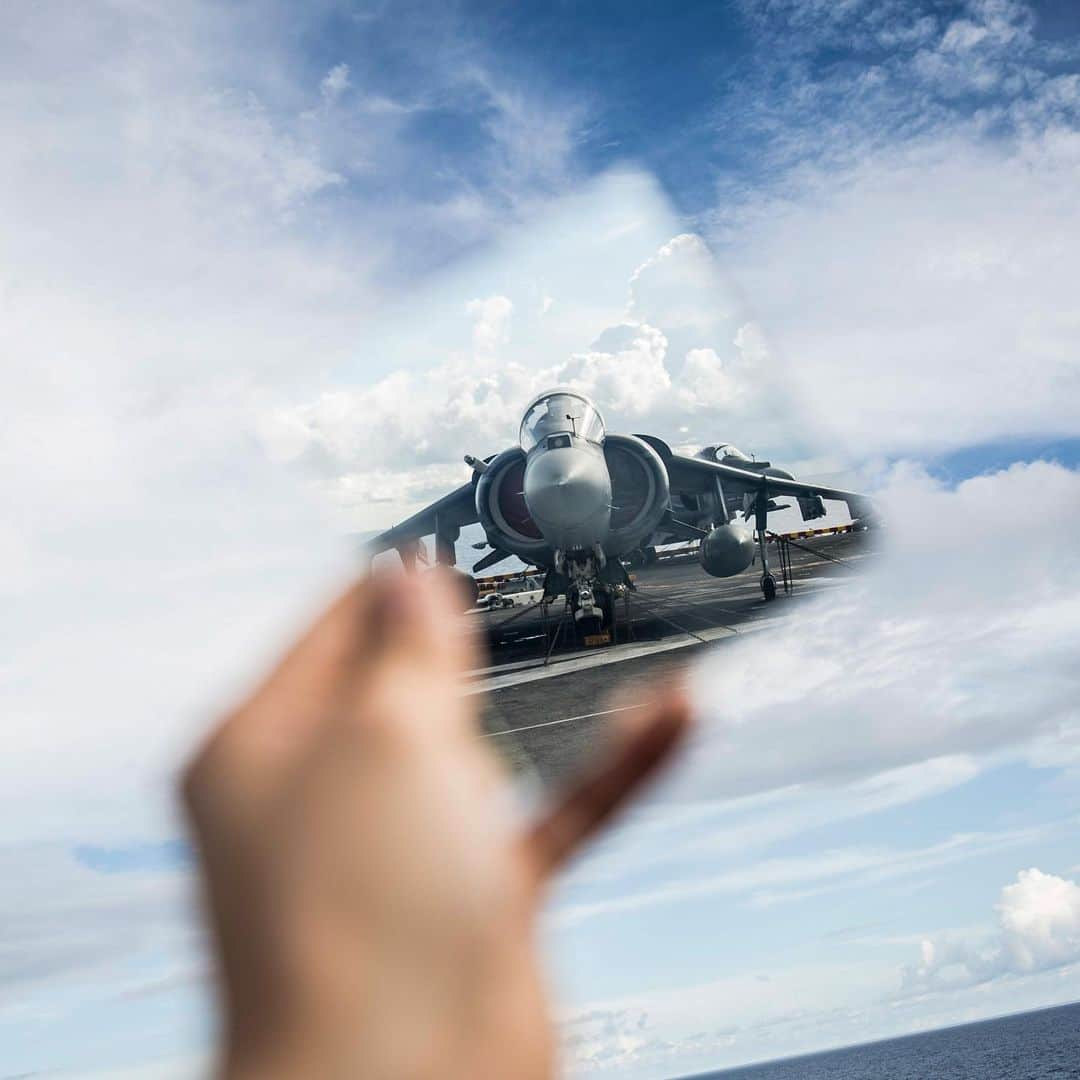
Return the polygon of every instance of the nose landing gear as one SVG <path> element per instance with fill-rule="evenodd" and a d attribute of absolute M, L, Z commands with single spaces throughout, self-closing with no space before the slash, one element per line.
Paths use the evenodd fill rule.
<path fill-rule="evenodd" d="M 572 583 L 569 598 L 574 617 L 576 623 L 581 624 L 587 620 L 595 624 L 594 632 L 602 626 L 604 614 L 597 597 L 591 585 L 586 583 Z"/>
<path fill-rule="evenodd" d="M 544 602 L 551 603 L 560 595 L 566 596 L 566 612 L 571 618 L 577 639 L 588 646 L 614 641 L 616 602 L 617 596 L 626 594 L 626 590 L 633 590 L 632 582 L 619 561 L 607 558 L 598 549 L 588 554 L 569 555 L 563 552 L 555 552 L 555 565 L 545 580 Z"/>

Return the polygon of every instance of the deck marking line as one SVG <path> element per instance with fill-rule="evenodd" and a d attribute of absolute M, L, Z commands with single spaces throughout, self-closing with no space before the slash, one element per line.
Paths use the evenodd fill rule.
<path fill-rule="evenodd" d="M 614 649 L 610 646 L 590 654 L 569 657 L 556 664 L 531 668 L 484 680 L 467 683 L 461 690 L 466 696 L 496 690 L 610 664 L 628 661 L 655 654 L 695 645 L 708 644 L 714 641 L 737 636 L 726 629 L 702 632 L 701 638 L 694 638 L 681 634 L 650 643 L 636 643 L 615 647 L 619 651 L 613 655 Z"/>
<path fill-rule="evenodd" d="M 629 710 L 650 703 L 648 702 L 640 702 L 632 705 L 622 706 L 575 716 L 514 728 L 508 728 L 499 731 L 485 733 L 480 737 L 489 738 L 515 734 L 525 731 L 568 723 L 584 719 L 602 716 Z"/>

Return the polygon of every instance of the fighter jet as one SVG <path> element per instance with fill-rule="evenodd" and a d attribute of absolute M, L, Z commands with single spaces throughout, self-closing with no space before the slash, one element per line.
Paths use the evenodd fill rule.
<path fill-rule="evenodd" d="M 407 567 L 414 567 L 423 536 L 434 535 L 437 563 L 456 566 L 455 546 L 463 526 L 480 522 L 491 550 L 474 566 L 474 574 L 512 556 L 546 571 L 545 597 L 566 596 L 575 618 L 603 624 L 611 615 L 613 587 L 632 586 L 625 564 L 654 558 L 656 545 L 698 539 L 700 566 L 711 576 L 728 577 L 742 572 L 753 563 L 756 545 L 761 565 L 760 585 L 766 601 L 776 598 L 777 586 L 767 560 L 766 532 L 769 513 L 782 508 L 776 497 L 795 499 L 805 521 L 825 515 L 824 499 L 845 502 L 854 521 L 871 524 L 874 510 L 868 496 L 798 481 L 788 472 L 752 458 L 727 443 L 709 446 L 692 456 L 678 454 L 656 436 L 608 433 L 596 404 L 575 390 L 557 388 L 539 395 L 527 406 L 519 428 L 519 444 L 486 459 L 464 455 L 473 473 L 469 481 L 368 543 L 371 555 L 396 548 Z"/>

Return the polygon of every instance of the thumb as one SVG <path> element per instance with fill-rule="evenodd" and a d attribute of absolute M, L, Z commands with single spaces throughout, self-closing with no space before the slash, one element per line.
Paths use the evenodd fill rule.
<path fill-rule="evenodd" d="M 527 856 L 537 871 L 538 883 L 542 883 L 556 871 L 595 833 L 640 790 L 643 785 L 671 755 L 689 726 L 690 710 L 688 702 L 682 690 L 673 690 L 631 715 L 633 720 L 622 725 L 623 731 L 616 744 L 599 763 L 574 782 L 570 789 L 529 828 L 523 838 Z"/>

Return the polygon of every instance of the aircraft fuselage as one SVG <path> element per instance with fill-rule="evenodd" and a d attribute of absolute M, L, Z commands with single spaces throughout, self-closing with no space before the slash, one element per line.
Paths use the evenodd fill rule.
<path fill-rule="evenodd" d="M 567 554 L 593 552 L 603 548 L 609 535 L 611 520 L 611 481 L 602 446 L 567 432 L 545 437 L 528 452 L 524 474 L 523 495 L 531 517 L 553 550 Z"/>

